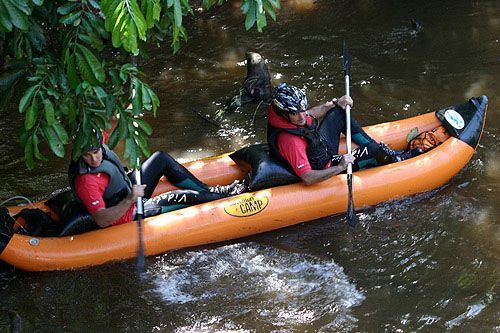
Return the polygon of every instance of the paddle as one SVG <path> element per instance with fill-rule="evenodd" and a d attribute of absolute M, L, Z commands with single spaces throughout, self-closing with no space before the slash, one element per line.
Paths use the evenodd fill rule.
<path fill-rule="evenodd" d="M 138 242 L 138 250 L 136 260 L 136 264 L 137 272 L 141 275 L 144 270 L 145 262 L 145 257 L 143 247 L 142 225 L 143 215 L 143 204 L 142 197 L 138 197 L 136 202 L 137 214 Z M 141 169 L 140 160 L 138 156 L 137 160 L 135 173 L 136 183 L 137 185 L 141 185 Z M 132 79 L 132 100 L 136 94 L 135 86 L 136 82 L 135 76 Z M 136 56 L 131 56 L 131 64 L 135 67 L 137 67 L 137 63 Z"/>
<path fill-rule="evenodd" d="M 145 263 L 145 259 L 143 247 L 142 225 L 143 215 L 143 204 L 142 197 L 138 197 L 136 202 L 137 214 L 138 241 L 138 250 L 136 260 L 136 265 L 138 273 L 141 274 L 144 270 Z M 141 186 L 141 177 L 140 162 L 138 157 L 137 159 L 137 168 L 135 171 L 136 184 Z"/>
<path fill-rule="evenodd" d="M 348 223 L 353 229 L 359 221 L 355 213 L 354 206 L 352 190 L 352 163 L 349 163 L 347 169 L 348 200 L 348 209 L 347 213 Z M 346 96 L 350 96 L 350 90 L 349 73 L 351 65 L 351 60 L 348 48 L 347 42 L 344 38 L 343 53 L 343 61 L 345 84 Z M 351 154 L 352 150 L 351 143 L 351 126 L 350 107 L 348 104 L 345 109 L 346 113 L 346 139 L 347 153 Z"/>

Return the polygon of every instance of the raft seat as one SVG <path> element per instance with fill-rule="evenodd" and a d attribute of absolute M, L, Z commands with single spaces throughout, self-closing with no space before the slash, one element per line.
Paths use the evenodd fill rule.
<path fill-rule="evenodd" d="M 61 230 L 58 236 L 61 237 L 78 234 L 97 229 L 100 228 L 82 204 L 76 200 L 70 188 L 68 188 L 61 191 L 51 198 L 47 200 L 45 204 L 55 213 L 60 217 Z"/>

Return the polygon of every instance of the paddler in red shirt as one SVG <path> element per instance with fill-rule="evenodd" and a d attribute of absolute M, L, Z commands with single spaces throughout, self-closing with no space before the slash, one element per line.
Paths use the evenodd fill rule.
<path fill-rule="evenodd" d="M 393 150 L 383 143 L 378 143 L 369 136 L 355 120 L 351 118 L 351 126 L 352 140 L 360 147 L 354 150 L 351 154 L 339 155 L 338 151 L 341 132 L 345 135 L 346 125 L 345 109 L 347 105 L 353 106 L 353 99 L 348 96 L 343 96 L 315 107 L 310 108 L 304 90 L 282 83 L 275 90 L 268 112 L 268 126 L 267 139 L 271 152 L 288 166 L 307 185 L 318 183 L 346 170 L 348 164 L 353 163 L 354 170 L 401 161 L 407 158 L 411 157 L 410 152 L 398 151 Z M 321 123 L 317 120 L 322 118 Z"/>
<path fill-rule="evenodd" d="M 102 142 L 102 136 L 100 132 L 96 132 L 98 146 L 93 146 L 76 161 L 71 162 L 68 173 L 70 185 L 74 193 L 101 228 L 129 222 L 135 219 L 135 203 L 138 196 L 147 199 L 144 204 L 144 218 L 177 209 L 226 197 L 244 192 L 247 188 L 245 182 L 236 180 L 231 185 L 223 185 L 209 186 L 198 179 L 184 167 L 168 154 L 161 151 L 156 152 L 142 164 L 141 170 L 142 176 L 142 185 L 135 185 L 135 173 L 127 173 L 121 163 L 117 155 Z M 166 177 L 169 181 L 180 189 L 151 198 L 152 194 L 162 175 Z"/>

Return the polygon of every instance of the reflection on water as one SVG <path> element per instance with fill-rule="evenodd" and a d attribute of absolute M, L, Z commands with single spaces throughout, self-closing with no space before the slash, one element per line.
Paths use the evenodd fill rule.
<path fill-rule="evenodd" d="M 145 281 L 134 279 L 135 269 L 132 262 L 73 272 L 26 274 L 3 266 L 0 270 L 0 330 L 7 330 L 11 316 L 42 331 L 245 331 L 406 332 L 421 331 L 496 332 L 500 330 L 500 233 L 498 201 L 500 185 L 500 95 L 500 5 L 498 1 L 443 0 L 438 2 L 321 0 L 317 1 L 284 1 L 276 23 L 270 22 L 264 34 L 246 33 L 235 1 L 215 14 L 205 13 L 189 23 L 190 42 L 176 56 L 169 54 L 169 45 L 151 52 L 153 57 L 141 66 L 162 101 L 157 119 L 149 119 L 155 128 L 150 143 L 152 150 L 164 149 L 183 161 L 223 153 L 265 140 L 265 110 L 250 104 L 227 116 L 220 129 L 195 114 L 213 115 L 243 82 L 246 68 L 240 64 L 248 50 L 265 56 L 274 85 L 283 80 L 307 89 L 312 105 L 343 93 L 341 48 L 344 36 L 348 36 L 352 57 L 351 90 L 355 103 L 352 115 L 363 124 L 373 124 L 425 113 L 482 94 L 489 96 L 490 107 L 483 139 L 471 162 L 449 184 L 432 192 L 367 209 L 359 214 L 366 229 L 351 233 L 341 215 L 245 239 L 234 245 L 181 251 L 148 260 L 149 272 Z M 18 115 L 16 108 L 0 117 L 0 166 L 2 199 L 21 194 L 34 200 L 66 185 L 66 161 L 54 160 L 33 172 L 26 172 L 12 123 L 17 123 Z M 411 18 L 423 24 L 423 32 L 415 35 Z"/>
<path fill-rule="evenodd" d="M 271 247 L 266 247 L 251 243 L 224 246 L 214 250 L 204 250 L 185 253 L 181 256 L 172 259 L 167 256 L 157 262 L 149 273 L 155 281 L 156 286 L 155 290 L 165 302 L 176 305 L 180 312 L 184 304 L 193 314 L 187 320 L 186 326 L 179 327 L 178 331 L 188 331 L 200 329 L 215 331 L 222 329 L 267 330 L 282 328 L 292 330 L 317 330 L 349 329 L 358 320 L 351 314 L 351 308 L 360 305 L 364 298 L 344 273 L 342 268 L 330 260 L 321 260 L 309 255 L 288 253 Z M 220 316 L 225 313 L 232 316 Z"/>

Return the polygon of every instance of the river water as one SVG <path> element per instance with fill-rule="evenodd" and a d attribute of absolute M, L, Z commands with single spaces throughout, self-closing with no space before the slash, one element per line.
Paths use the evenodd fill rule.
<path fill-rule="evenodd" d="M 28 273 L 0 265 L 0 331 L 21 325 L 24 331 L 59 332 L 158 332 L 418 332 L 500 332 L 500 231 L 498 201 L 500 182 L 500 101 L 500 1 L 334 1 L 285 1 L 276 23 L 271 23 L 263 34 L 247 33 L 235 4 L 229 3 L 215 16 L 205 12 L 189 23 L 190 41 L 177 56 L 171 55 L 167 44 L 153 51 L 141 67 L 161 99 L 161 110 L 153 122 L 154 133 L 150 143 L 152 150 L 162 149 L 185 161 L 225 152 L 265 140 L 265 112 L 252 104 L 226 117 L 221 129 L 203 120 L 194 111 L 211 116 L 239 86 L 247 73 L 243 62 L 246 51 L 256 51 L 267 59 L 274 86 L 283 80 L 307 89 L 312 105 L 344 93 L 341 58 L 343 37 L 347 35 L 352 56 L 351 93 L 356 103 L 352 115 L 365 125 L 412 116 L 465 101 L 472 96 L 487 95 L 490 101 L 489 114 L 480 147 L 468 165 L 446 185 L 431 192 L 373 207 L 358 214 L 365 228 L 352 234 L 344 216 L 335 216 L 236 241 L 169 253 L 147 259 L 147 271 L 143 279 L 137 278 L 133 261 L 70 272 Z M 53 160 L 31 172 L 26 172 L 16 137 L 17 112 L 4 113 L 0 122 L 0 150 L 1 200 L 21 194 L 35 201 L 66 185 L 65 160 Z M 417 34 L 410 23 L 413 18 L 422 24 L 424 30 Z"/>

